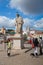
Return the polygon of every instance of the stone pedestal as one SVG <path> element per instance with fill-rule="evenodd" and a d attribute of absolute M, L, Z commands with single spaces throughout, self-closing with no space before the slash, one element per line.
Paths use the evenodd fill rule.
<path fill-rule="evenodd" d="M 13 41 L 13 49 L 22 49 L 24 47 L 23 43 L 24 45 L 23 39 L 21 34 L 15 34 Z"/>

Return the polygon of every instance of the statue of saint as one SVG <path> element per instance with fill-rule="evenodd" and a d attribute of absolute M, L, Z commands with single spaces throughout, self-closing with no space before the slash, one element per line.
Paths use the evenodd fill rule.
<path fill-rule="evenodd" d="M 17 18 L 16 19 L 16 33 L 22 33 L 22 29 L 23 21 L 22 17 L 18 14 L 16 14 Z"/>

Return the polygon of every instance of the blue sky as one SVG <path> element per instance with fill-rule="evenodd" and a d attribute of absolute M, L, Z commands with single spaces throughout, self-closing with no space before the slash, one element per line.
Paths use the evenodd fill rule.
<path fill-rule="evenodd" d="M 37 0 L 39 1 L 35 0 L 0 0 L 0 27 L 4 26 L 6 28 L 13 28 L 14 29 L 15 28 L 14 24 L 15 24 L 16 13 L 18 12 L 20 15 L 21 16 L 22 16 L 24 21 L 23 28 L 25 31 L 26 27 L 27 26 L 28 26 L 33 29 L 39 30 L 43 30 L 43 0 Z"/>

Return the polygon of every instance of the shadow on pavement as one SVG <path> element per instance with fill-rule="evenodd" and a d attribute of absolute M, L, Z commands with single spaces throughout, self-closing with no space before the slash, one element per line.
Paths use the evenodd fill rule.
<path fill-rule="evenodd" d="M 43 55 L 43 53 L 41 54 L 38 55 L 41 56 Z"/>
<path fill-rule="evenodd" d="M 31 48 L 27 48 L 29 49 L 24 52 L 25 53 L 26 53 L 31 50 L 33 49 Z"/>
<path fill-rule="evenodd" d="M 9 57 L 11 57 L 16 56 L 21 54 L 14 54 Z"/>

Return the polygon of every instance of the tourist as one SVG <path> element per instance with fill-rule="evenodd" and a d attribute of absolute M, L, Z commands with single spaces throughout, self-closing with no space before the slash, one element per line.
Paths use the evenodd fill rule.
<path fill-rule="evenodd" d="M 10 56 L 11 48 L 11 44 L 10 39 L 8 39 L 7 44 L 7 55 Z"/>
<path fill-rule="evenodd" d="M 34 43 L 34 55 L 37 56 L 38 56 L 38 45 L 39 43 L 37 38 L 35 38 Z"/>
<path fill-rule="evenodd" d="M 43 43 L 42 37 L 41 36 L 39 40 L 40 48 L 40 55 L 42 55 L 42 51 Z"/>

